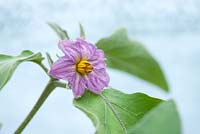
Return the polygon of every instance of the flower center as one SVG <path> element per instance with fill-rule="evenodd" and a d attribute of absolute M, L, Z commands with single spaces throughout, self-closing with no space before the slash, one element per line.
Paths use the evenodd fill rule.
<path fill-rule="evenodd" d="M 85 75 L 92 72 L 93 68 L 93 66 L 86 60 L 81 60 L 81 61 L 77 63 L 76 67 L 77 73 L 78 71 L 81 75 Z"/>

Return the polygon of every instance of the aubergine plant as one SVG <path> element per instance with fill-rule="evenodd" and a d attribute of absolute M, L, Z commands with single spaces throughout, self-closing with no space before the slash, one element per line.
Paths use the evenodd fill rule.
<path fill-rule="evenodd" d="M 51 28 L 56 32 L 60 39 L 58 41 L 58 46 L 64 54 L 54 61 L 53 61 L 49 53 L 47 52 L 45 57 L 40 53 L 35 53 L 29 50 L 25 50 L 16 56 L 0 54 L 0 89 L 2 89 L 7 83 L 13 74 L 18 65 L 24 62 L 33 62 L 43 69 L 49 77 L 49 81 L 35 105 L 25 119 L 14 132 L 16 134 L 21 134 L 25 128 L 51 93 L 58 87 L 71 89 L 74 96 L 73 105 L 85 113 L 92 121 L 96 129 L 96 134 L 181 134 L 181 128 L 179 116 L 175 104 L 173 100 L 162 100 L 158 98 L 151 97 L 145 94 L 141 93 L 126 94 L 117 89 L 113 89 L 109 84 L 110 78 L 106 68 L 110 68 L 123 71 L 160 87 L 159 89 L 169 92 L 168 84 L 162 71 L 158 63 L 145 48 L 142 44 L 129 38 L 125 29 L 120 29 L 116 31 L 108 37 L 100 39 L 95 45 L 86 40 L 85 33 L 81 24 L 80 25 L 80 36 L 74 40 L 70 39 L 66 31 L 56 24 L 54 23 L 48 23 Z M 47 58 L 50 68 L 46 67 L 42 62 Z M 122 80 L 125 85 L 127 83 Z M 64 82 L 59 80 L 64 80 Z"/>

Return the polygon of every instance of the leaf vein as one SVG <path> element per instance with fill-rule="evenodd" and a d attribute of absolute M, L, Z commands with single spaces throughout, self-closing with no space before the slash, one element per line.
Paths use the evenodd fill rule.
<path fill-rule="evenodd" d="M 112 105 L 108 100 L 103 94 L 100 94 L 100 96 L 107 105 L 111 110 L 115 116 L 117 120 L 118 120 L 120 125 L 125 133 L 126 131 L 127 133 L 127 130 L 124 123 L 119 115 Z"/>

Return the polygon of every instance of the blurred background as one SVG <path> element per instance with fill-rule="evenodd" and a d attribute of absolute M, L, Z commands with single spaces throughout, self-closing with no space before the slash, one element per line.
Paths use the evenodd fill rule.
<path fill-rule="evenodd" d="M 200 0 L 169 0 L 165 1 L 149 0 L 127 0 L 123 1 L 117 0 L 94 0 L 90 1 L 84 0 L 62 0 L 58 1 L 52 0 L 34 1 L 18 0 L 0 0 L 0 53 L 4 53 L 12 55 L 16 55 L 25 49 L 29 49 L 35 52 L 50 52 L 56 61 L 55 53 L 61 53 L 57 47 L 58 38 L 54 32 L 50 29 L 46 23 L 48 21 L 57 23 L 67 30 L 71 38 L 75 39 L 79 34 L 78 22 L 81 22 L 85 28 L 87 39 L 94 43 L 103 37 L 108 36 L 115 30 L 120 27 L 126 27 L 131 38 L 142 42 L 151 53 L 159 62 L 168 80 L 170 86 L 171 92 L 167 94 L 158 89 L 159 88 L 127 74 L 113 70 L 109 70 L 111 80 L 110 85 L 127 93 L 143 92 L 155 97 L 160 97 L 164 99 L 173 98 L 177 104 L 177 107 L 181 117 L 183 134 L 200 134 L 199 126 L 200 114 L 199 115 L 200 87 L 199 77 L 200 71 Z M 2 124 L 1 134 L 9 134 L 13 133 L 23 120 L 31 109 L 42 92 L 48 78 L 39 67 L 31 63 L 24 63 L 19 66 L 11 80 L 0 93 L 0 121 Z M 95 130 L 89 119 L 80 111 L 71 105 L 73 97 L 71 91 L 61 89 L 57 89 L 48 99 L 24 131 L 24 134 L 48 133 L 49 134 L 64 134 L 68 133 L 79 134 L 92 134 Z"/>

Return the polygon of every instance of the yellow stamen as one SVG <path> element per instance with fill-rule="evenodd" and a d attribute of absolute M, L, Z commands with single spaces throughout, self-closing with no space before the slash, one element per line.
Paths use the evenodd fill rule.
<path fill-rule="evenodd" d="M 76 70 L 82 75 L 85 75 L 92 72 L 93 68 L 93 67 L 87 60 L 83 59 L 79 61 L 76 66 Z"/>

